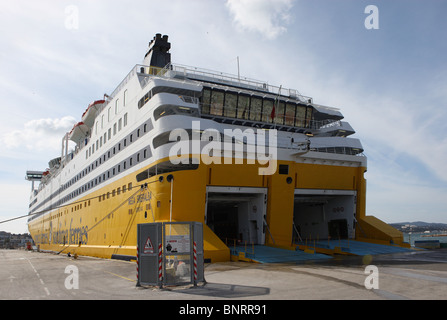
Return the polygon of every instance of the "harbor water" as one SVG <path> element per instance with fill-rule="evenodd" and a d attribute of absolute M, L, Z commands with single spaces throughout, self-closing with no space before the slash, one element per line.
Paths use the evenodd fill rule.
<path fill-rule="evenodd" d="M 447 236 L 430 236 L 433 234 L 427 233 L 420 233 L 414 232 L 412 233 L 405 233 L 403 234 L 404 238 L 404 242 L 410 243 L 412 247 L 413 246 L 415 241 L 416 241 L 439 240 L 440 244 L 446 244 L 447 246 Z"/>

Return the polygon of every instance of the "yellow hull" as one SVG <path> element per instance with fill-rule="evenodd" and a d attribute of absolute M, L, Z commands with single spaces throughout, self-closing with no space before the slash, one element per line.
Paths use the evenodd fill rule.
<path fill-rule="evenodd" d="M 132 259 L 136 254 L 137 224 L 167 221 L 195 221 L 204 223 L 204 259 L 211 262 L 230 261 L 230 251 L 223 239 L 218 237 L 206 223 L 207 187 L 227 187 L 260 188 L 267 191 L 265 202 L 265 220 L 267 224 L 264 239 L 257 240 L 267 245 L 284 246 L 293 246 L 293 229 L 295 198 L 296 190 L 336 190 L 356 192 L 355 211 L 356 220 L 360 222 L 365 219 L 365 204 L 366 182 L 363 176 L 366 167 L 287 162 L 278 160 L 279 165 L 289 165 L 288 174 L 281 174 L 277 171 L 273 176 L 263 176 L 258 174 L 259 165 L 243 164 L 202 164 L 195 170 L 174 172 L 155 176 L 137 183 L 136 176 L 144 168 L 89 194 L 80 201 L 53 211 L 30 222 L 29 229 L 35 242 L 41 249 L 59 252 L 108 258 L 125 258 Z M 360 228 L 355 228 L 355 238 L 368 238 L 368 234 Z M 170 173 L 175 178 L 169 183 L 166 178 Z M 381 233 L 381 240 L 388 240 L 385 233 Z M 394 243 L 399 242 L 398 236 L 394 235 Z M 373 226 L 365 231 L 372 233 Z"/>

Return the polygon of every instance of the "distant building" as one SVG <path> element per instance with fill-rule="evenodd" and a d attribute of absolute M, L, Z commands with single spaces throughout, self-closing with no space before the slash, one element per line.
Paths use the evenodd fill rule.
<path fill-rule="evenodd" d="M 4 231 L 0 231 L 0 248 L 5 249 L 12 249 L 25 248 L 28 241 L 32 243 L 33 241 L 30 235 L 26 233 L 24 234 L 12 234 Z"/>

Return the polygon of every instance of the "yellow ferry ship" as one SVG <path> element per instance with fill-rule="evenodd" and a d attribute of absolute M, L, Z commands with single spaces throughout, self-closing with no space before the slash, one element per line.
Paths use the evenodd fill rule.
<path fill-rule="evenodd" d="M 302 95 L 296 90 L 273 86 L 264 82 L 197 68 L 172 64 L 168 37 L 157 34 L 151 42 L 142 64 L 136 65 L 112 93 L 90 104 L 79 122 L 62 139 L 61 156 L 51 160 L 47 171 L 27 171 L 27 179 L 33 182 L 29 208 L 28 227 L 35 242 L 41 249 L 107 258 L 132 259 L 136 256 L 137 224 L 170 221 L 195 221 L 204 223 L 204 261 L 214 262 L 230 260 L 230 244 L 238 242 L 294 249 L 297 242 L 313 239 L 354 239 L 363 241 L 403 245 L 402 234 L 385 223 L 365 213 L 367 161 L 360 140 L 351 137 L 355 132 L 338 109 L 317 104 L 310 98 Z"/>

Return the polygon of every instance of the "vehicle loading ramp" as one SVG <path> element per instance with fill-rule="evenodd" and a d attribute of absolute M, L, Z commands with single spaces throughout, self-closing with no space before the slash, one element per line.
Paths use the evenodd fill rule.
<path fill-rule="evenodd" d="M 233 260 L 246 261 L 261 263 L 291 263 L 308 262 L 318 260 L 331 259 L 332 257 L 324 254 L 314 253 L 310 251 L 290 250 L 262 245 L 248 245 L 246 246 L 234 246 L 230 247 L 231 254 Z"/>
<path fill-rule="evenodd" d="M 359 256 L 383 254 L 390 254 L 408 252 L 412 251 L 414 249 L 398 246 L 372 243 L 345 239 L 346 240 L 333 240 L 307 241 L 299 242 L 297 248 L 302 250 L 314 249 L 318 253 L 330 254 L 331 255 L 336 254 L 355 255 Z"/>

